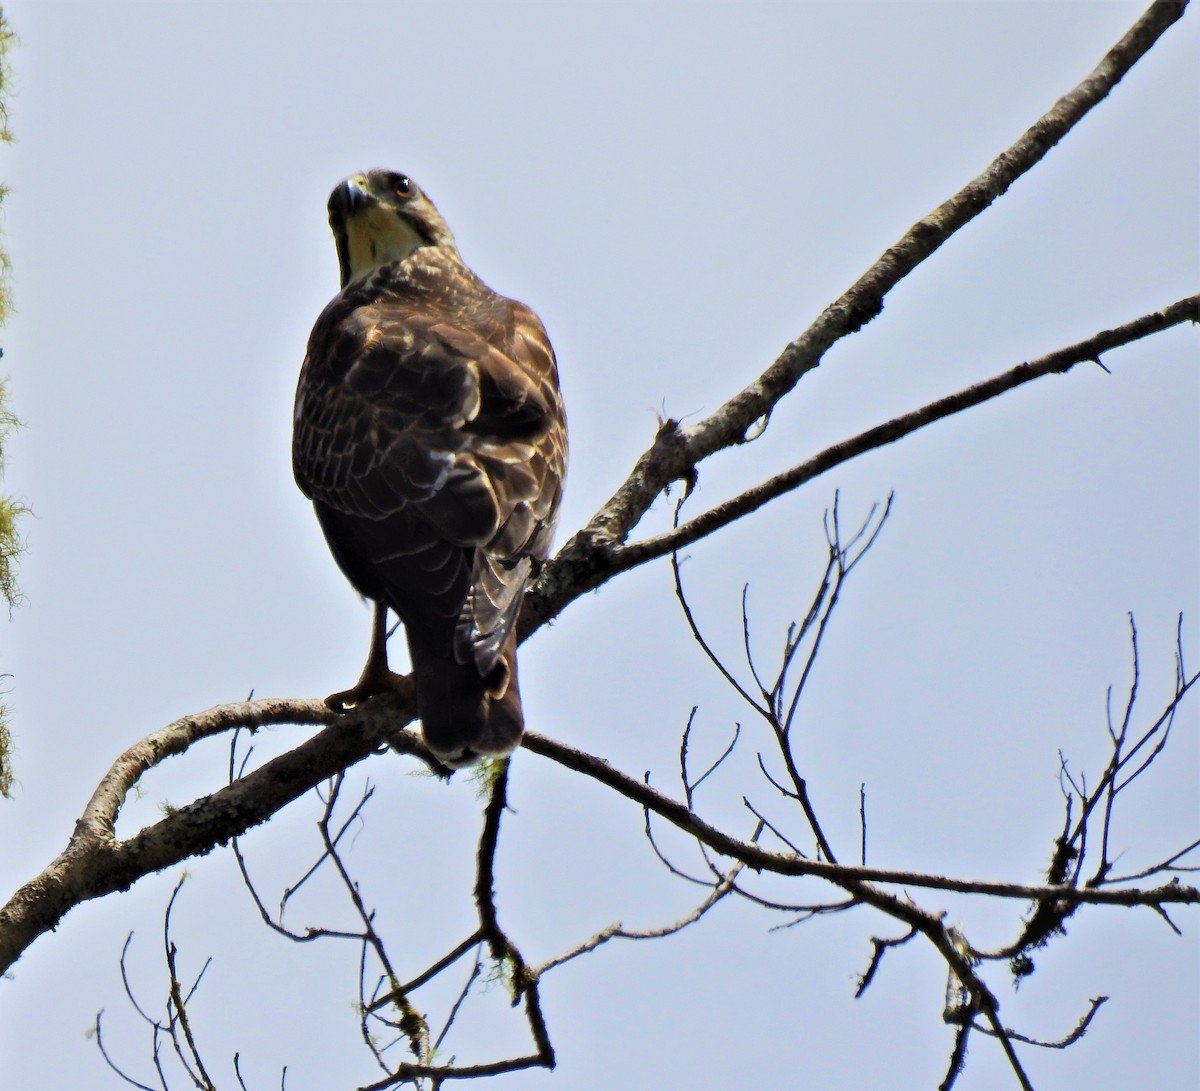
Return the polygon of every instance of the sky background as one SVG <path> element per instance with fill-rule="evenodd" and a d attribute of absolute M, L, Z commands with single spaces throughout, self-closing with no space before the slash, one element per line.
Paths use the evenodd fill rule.
<path fill-rule="evenodd" d="M 290 472 L 290 403 L 309 328 L 338 281 L 323 205 L 339 178 L 376 165 L 407 171 L 434 197 L 480 276 L 537 309 L 555 342 L 569 411 L 573 455 L 559 533 L 563 542 L 612 492 L 653 437 L 659 413 L 695 420 L 742 387 L 912 223 L 971 178 L 1085 74 L 1138 16 L 1142 3 L 714 4 L 112 3 L 11 0 L 14 145 L 0 152 L 15 313 L 0 335 L 13 408 L 26 424 L 7 452 L 6 489 L 30 505 L 21 606 L 0 633 L 15 742 L 15 798 L 0 803 L 4 897 L 58 854 L 99 778 L 122 749 L 175 717 L 248 695 L 320 696 L 351 684 L 364 659 L 370 619 L 334 565 Z M 746 581 L 756 650 L 773 660 L 788 622 L 803 613 L 823 566 L 822 514 L 839 489 L 847 524 L 895 490 L 895 511 L 874 551 L 851 578 L 802 708 L 802 761 L 831 839 L 854 856 L 861 783 L 868 791 L 869 863 L 972 877 L 1037 882 L 1061 821 L 1058 752 L 1093 779 L 1106 758 L 1105 689 L 1128 685 L 1128 612 L 1141 632 L 1145 724 L 1170 692 L 1177 613 L 1193 660 L 1200 656 L 1200 386 L 1196 330 L 1180 328 L 1107 355 L 1105 364 L 1046 379 L 837 470 L 689 551 L 684 571 L 695 611 L 717 648 L 736 661 Z M 704 464 L 693 513 L 894 414 L 1195 292 L 1200 265 L 1200 16 L 1191 12 L 1036 170 L 888 296 L 884 315 L 834 349 L 776 413 L 762 440 Z M 559 1069 L 506 1076 L 499 1086 L 574 1091 L 619 1087 L 933 1088 L 942 1077 L 952 1038 L 940 1021 L 945 970 L 916 943 L 890 955 L 864 999 L 852 998 L 873 938 L 899 929 L 866 910 L 771 932 L 788 919 L 728 901 L 692 930 L 658 943 L 616 943 L 547 977 L 542 995 Z M 741 720 L 742 748 L 701 800 L 704 816 L 745 836 L 753 826 L 742 796 L 800 830 L 753 768 L 767 741 L 691 642 L 660 561 L 579 601 L 521 652 L 529 725 L 674 790 L 680 731 L 696 704 L 695 753 L 716 756 Z M 377 1078 L 355 1034 L 356 951 L 331 944 L 296 948 L 263 929 L 225 851 L 194 863 L 175 913 L 181 960 L 193 972 L 213 956 L 192 1015 L 220 1087 L 236 1050 L 251 1088 L 338 1089 Z M 1009 1026 L 1049 1039 L 1068 1033 L 1094 995 L 1111 995 L 1086 1040 L 1067 1052 L 1020 1051 L 1036 1087 L 1188 1086 L 1200 1070 L 1200 914 L 1179 911 L 1180 939 L 1149 911 L 1084 911 L 1015 995 L 1000 966 L 989 972 Z M 667 875 L 644 842 L 637 808 L 525 752 L 516 756 L 496 883 L 502 920 L 531 962 L 546 959 L 614 921 L 654 928 L 688 912 L 697 890 Z M 149 1044 L 121 992 L 117 956 L 132 929 L 131 980 L 146 1008 L 162 1006 L 161 913 L 179 869 L 77 910 L 26 954 L 0 989 L 0 1050 L 7 1087 L 117 1089 L 87 1034 L 102 1007 L 109 1049 L 146 1082 Z M 438 784 L 392 754 L 355 771 L 378 788 L 349 858 L 405 972 L 415 972 L 466 935 L 480 801 L 468 776 Z M 1136 871 L 1198 836 L 1199 715 L 1192 704 L 1166 755 L 1117 814 L 1121 868 Z M 121 835 L 223 784 L 228 751 L 221 739 L 155 770 L 121 818 Z M 311 796 L 243 840 L 269 902 L 317 853 Z M 494 987 L 465 1016 L 450 1049 L 465 1063 L 526 1051 L 524 1027 Z M 913 890 L 921 906 L 945 909 L 980 947 L 1012 938 L 1022 906 Z M 1013 1087 L 998 1047 L 977 1037 L 960 1089 Z M 347 924 L 345 901 L 315 888 L 292 923 Z M 282 727 L 255 740 L 260 756 L 294 745 L 308 731 Z M 829 896 L 823 887 L 763 882 L 759 891 L 792 900 Z M 661 500 L 636 533 L 664 528 L 671 506 Z M 420 998 L 433 1016 L 462 979 Z M 686 841 L 663 836 L 679 863 L 698 866 Z"/>

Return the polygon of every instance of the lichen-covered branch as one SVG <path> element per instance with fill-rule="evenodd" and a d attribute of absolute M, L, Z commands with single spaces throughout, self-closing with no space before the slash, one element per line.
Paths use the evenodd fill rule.
<path fill-rule="evenodd" d="M 886 295 L 964 226 L 976 218 L 1034 166 L 1104 98 L 1182 14 L 1187 4 L 1174 0 L 1157 0 L 1104 56 L 1094 70 L 958 192 L 916 223 L 837 299 L 755 379 L 705 419 L 686 427 L 671 419 L 663 423 L 653 443 L 615 493 L 559 553 L 526 603 L 522 619 L 523 635 L 555 616 L 575 597 L 600 585 L 614 569 L 614 554 L 666 486 L 677 480 L 693 481 L 699 463 L 715 453 L 740 444 L 760 433 L 774 408 L 839 340 L 857 331 L 881 312 Z"/>
<path fill-rule="evenodd" d="M 288 803 L 387 744 L 433 761 L 414 735 L 399 730 L 412 713 L 385 696 L 353 714 L 337 718 L 321 700 L 275 699 L 238 702 L 176 721 L 126 750 L 103 777 L 61 854 L 40 874 L 20 888 L 0 910 L 0 971 L 10 966 L 37 937 L 54 927 L 70 909 L 88 900 L 127 888 L 139 879 L 196 855 L 202 855 L 268 818 Z M 204 738 L 238 727 L 253 728 L 270 724 L 328 725 L 325 730 L 241 779 L 170 814 L 126 840 L 116 839 L 113 829 L 126 794 L 146 770 Z"/>

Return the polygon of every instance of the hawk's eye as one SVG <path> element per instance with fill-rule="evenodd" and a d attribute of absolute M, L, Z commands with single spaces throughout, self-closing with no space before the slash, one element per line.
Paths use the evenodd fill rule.
<path fill-rule="evenodd" d="M 412 195 L 413 190 L 413 186 L 410 179 L 406 175 L 397 174 L 392 176 L 392 188 L 394 193 L 397 197 L 406 198 Z"/>

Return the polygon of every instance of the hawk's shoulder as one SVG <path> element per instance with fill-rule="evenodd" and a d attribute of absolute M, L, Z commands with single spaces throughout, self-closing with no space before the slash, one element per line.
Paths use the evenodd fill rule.
<path fill-rule="evenodd" d="M 344 513 L 378 517 L 407 505 L 462 545 L 485 546 L 505 527 L 505 547 L 525 548 L 554 507 L 539 501 L 547 486 L 556 501 L 564 464 L 563 414 L 554 355 L 542 324 L 527 306 L 492 292 L 453 255 L 433 253 L 416 262 L 400 263 L 350 285 L 325 308 L 312 332 L 296 398 L 293 456 L 298 484 L 310 497 Z"/>

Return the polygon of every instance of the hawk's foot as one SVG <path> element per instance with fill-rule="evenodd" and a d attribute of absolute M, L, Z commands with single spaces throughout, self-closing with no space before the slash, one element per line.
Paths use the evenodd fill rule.
<path fill-rule="evenodd" d="M 380 668 L 369 662 L 356 684 L 349 689 L 332 694 L 325 698 L 325 704 L 334 711 L 344 713 L 360 706 L 370 698 L 388 691 L 394 692 L 404 700 L 409 701 L 413 699 L 413 686 L 410 678 L 390 671 L 386 666 Z"/>

